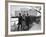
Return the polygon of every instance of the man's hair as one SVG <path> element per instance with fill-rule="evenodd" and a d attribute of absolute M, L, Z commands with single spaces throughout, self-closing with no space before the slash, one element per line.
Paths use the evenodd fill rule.
<path fill-rule="evenodd" d="M 21 13 L 18 14 L 21 15 Z"/>
<path fill-rule="evenodd" d="M 27 14 L 28 16 L 28 13 Z"/>

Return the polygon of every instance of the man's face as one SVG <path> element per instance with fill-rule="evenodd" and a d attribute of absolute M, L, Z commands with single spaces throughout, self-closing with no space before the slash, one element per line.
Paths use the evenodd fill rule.
<path fill-rule="evenodd" d="M 28 17 L 28 14 L 27 15 Z"/>
<path fill-rule="evenodd" d="M 21 16 L 20 14 L 19 16 Z"/>
<path fill-rule="evenodd" d="M 21 16 L 21 14 L 18 15 Z"/>

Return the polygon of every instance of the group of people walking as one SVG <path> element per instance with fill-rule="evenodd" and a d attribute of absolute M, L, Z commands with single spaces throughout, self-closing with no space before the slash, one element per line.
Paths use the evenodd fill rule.
<path fill-rule="evenodd" d="M 19 18 L 18 23 L 18 32 L 20 27 L 22 31 L 23 30 L 29 30 L 29 28 L 30 18 L 27 12 L 26 17 L 24 13 L 22 16 L 20 12 L 19 15 L 18 20 Z"/>

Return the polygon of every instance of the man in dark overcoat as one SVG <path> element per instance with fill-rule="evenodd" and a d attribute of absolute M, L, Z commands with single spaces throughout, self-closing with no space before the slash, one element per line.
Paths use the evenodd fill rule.
<path fill-rule="evenodd" d="M 18 23 L 18 32 L 21 25 L 21 30 L 22 28 L 22 17 L 20 12 L 19 15 L 18 20 L 19 18 Z"/>
<path fill-rule="evenodd" d="M 27 12 L 26 20 L 26 24 L 29 30 L 29 26 L 30 18 Z"/>

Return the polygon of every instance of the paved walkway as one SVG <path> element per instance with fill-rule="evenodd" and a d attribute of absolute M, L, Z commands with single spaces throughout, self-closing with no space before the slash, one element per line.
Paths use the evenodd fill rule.
<path fill-rule="evenodd" d="M 31 25 L 33 25 L 32 28 L 29 29 L 29 31 L 32 30 L 40 30 L 41 28 L 41 24 L 36 24 L 35 22 Z"/>

